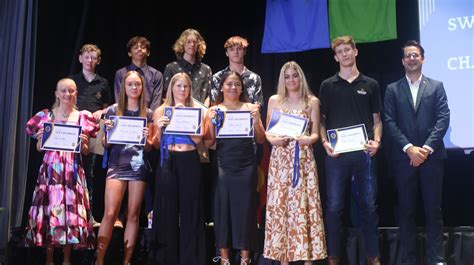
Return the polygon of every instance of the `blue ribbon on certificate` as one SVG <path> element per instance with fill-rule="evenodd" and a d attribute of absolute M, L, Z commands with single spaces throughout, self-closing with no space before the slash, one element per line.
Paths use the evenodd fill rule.
<path fill-rule="evenodd" d="M 107 167 L 108 159 L 108 151 L 105 145 L 104 150 L 102 165 L 102 169 L 103 168 L 105 169 Z M 107 143 L 107 137 L 106 126 L 104 123 L 103 127 L 104 133 L 105 131 L 104 135 L 105 139 L 104 137 L 104 143 Z"/>
<path fill-rule="evenodd" d="M 222 125 L 224 118 L 224 112 L 222 111 L 218 108 L 216 108 L 215 111 L 216 111 L 216 115 L 212 120 L 212 124 L 218 128 L 220 128 Z"/>
<path fill-rule="evenodd" d="M 170 143 L 167 142 L 172 139 L 167 137 L 165 140 L 166 133 L 165 135 L 162 131 L 161 133 L 160 152 L 160 166 L 163 167 L 164 163 L 168 158 L 169 154 L 168 149 L 168 144 L 172 144 Z"/>
<path fill-rule="evenodd" d="M 80 162 L 81 158 L 80 158 L 79 154 L 72 154 L 74 155 L 74 159 L 75 161 L 73 166 L 74 168 L 74 175 L 73 175 L 75 180 L 79 179 L 78 178 L 78 166 Z"/>
<path fill-rule="evenodd" d="M 297 142 L 295 142 L 295 154 L 293 168 L 292 186 L 294 189 L 297 185 L 299 181 L 300 175 L 300 169 L 299 152 L 300 152 L 299 143 Z"/>

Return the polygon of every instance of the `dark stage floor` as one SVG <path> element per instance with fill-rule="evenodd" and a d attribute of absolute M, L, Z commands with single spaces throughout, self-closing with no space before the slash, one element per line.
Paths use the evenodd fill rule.
<path fill-rule="evenodd" d="M 452 265 L 474 265 L 474 227 L 449 227 L 445 229 L 445 235 L 444 239 L 447 264 Z M 15 228 L 9 244 L 7 265 L 45 265 L 45 251 L 41 248 L 27 248 L 23 246 L 23 228 Z M 380 245 L 382 264 L 387 265 L 396 265 L 401 264 L 399 252 L 398 233 L 398 228 L 380 228 Z M 152 229 L 142 228 L 139 235 L 138 244 L 135 250 L 132 264 L 149 265 L 154 265 L 158 264 L 153 258 L 151 246 Z M 344 264 L 359 265 L 365 264 L 363 243 L 360 235 L 360 231 L 356 229 L 350 229 L 347 231 L 348 237 L 346 248 L 347 259 Z M 107 264 L 114 265 L 121 265 L 123 230 L 115 228 L 107 256 Z M 78 250 L 72 252 L 72 265 L 94 265 L 94 250 Z M 219 263 L 213 263 L 212 260 L 216 253 L 213 245 L 213 234 L 212 227 L 208 227 L 207 234 L 207 244 L 209 265 Z M 420 228 L 417 235 L 417 242 L 419 261 L 424 256 L 425 236 Z M 272 262 L 263 258 L 255 252 L 252 264 L 267 265 L 276 265 L 280 263 Z M 56 264 L 61 264 L 62 258 L 61 251 L 57 250 L 55 253 L 55 260 Z M 313 263 L 317 265 L 327 264 L 325 260 Z M 263 239 L 263 231 L 259 230 L 259 238 Z M 260 246 L 264 244 L 261 239 Z"/>

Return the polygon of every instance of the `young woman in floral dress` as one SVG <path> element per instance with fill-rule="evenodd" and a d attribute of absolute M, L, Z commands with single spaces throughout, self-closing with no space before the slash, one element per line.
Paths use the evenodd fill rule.
<path fill-rule="evenodd" d="M 291 262 L 304 261 L 304 265 L 310 265 L 314 260 L 323 259 L 327 257 L 324 227 L 319 191 L 316 165 L 312 146 L 319 139 L 319 101 L 309 90 L 303 71 L 296 62 L 291 61 L 283 65 L 280 74 L 277 94 L 271 97 L 268 104 L 267 127 L 273 110 L 303 117 L 308 119 L 308 124 L 304 133 L 299 137 L 274 136 L 267 134 L 267 139 L 273 146 L 270 159 L 268 178 L 264 256 L 266 258 L 280 261 L 282 265 L 287 265 Z"/>
<path fill-rule="evenodd" d="M 53 265 L 53 253 L 55 247 L 63 247 L 63 265 L 70 265 L 71 248 L 79 249 L 84 248 L 89 249 L 93 247 L 95 237 L 92 225 L 91 211 L 89 203 L 87 186 L 80 153 L 61 151 L 44 151 L 43 161 L 40 167 L 30 209 L 26 236 L 28 244 L 42 247 L 46 247 L 46 265 Z M 81 125 L 82 129 L 80 136 L 81 142 L 81 154 L 89 154 L 88 140 L 90 136 L 95 137 L 98 127 L 91 113 L 87 111 L 80 111 L 76 110 L 77 90 L 76 85 L 72 79 L 65 78 L 58 81 L 55 93 L 56 99 L 51 111 L 46 109 L 37 113 L 28 121 L 26 130 L 27 134 L 37 140 L 37 151 L 43 152 L 40 147 L 44 131 L 44 122 L 59 124 Z"/>

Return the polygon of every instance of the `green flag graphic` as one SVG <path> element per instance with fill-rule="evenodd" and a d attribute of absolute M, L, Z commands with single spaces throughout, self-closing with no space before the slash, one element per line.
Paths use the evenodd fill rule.
<path fill-rule="evenodd" d="M 351 35 L 354 39 L 358 43 L 388 40 L 397 38 L 396 25 L 396 0 L 329 0 L 329 18 L 330 36 L 331 40 L 339 36 L 346 35 Z"/>

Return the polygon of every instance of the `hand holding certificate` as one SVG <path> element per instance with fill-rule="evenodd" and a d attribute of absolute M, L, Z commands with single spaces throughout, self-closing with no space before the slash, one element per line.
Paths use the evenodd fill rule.
<path fill-rule="evenodd" d="M 82 127 L 78 125 L 58 124 L 48 122 L 44 124 L 44 131 L 41 140 L 41 150 L 65 151 L 70 152 L 80 153 L 81 149 L 81 145 L 80 136 L 82 131 Z"/>
<path fill-rule="evenodd" d="M 366 149 L 365 145 L 368 139 L 365 126 L 364 124 L 357 125 L 341 128 L 327 130 L 328 141 L 333 149 L 334 154 L 338 154 L 343 153 L 355 151 L 364 150 Z"/>
<path fill-rule="evenodd" d="M 146 141 L 146 138 L 144 134 L 144 127 L 146 129 L 147 119 L 142 117 L 118 116 L 110 116 L 109 118 L 112 123 L 112 128 L 109 130 L 107 130 L 107 144 L 126 144 L 141 145 L 145 145 Z"/>
<path fill-rule="evenodd" d="M 281 111 L 273 110 L 270 119 L 266 132 L 268 134 L 278 136 L 286 136 L 295 138 L 303 134 L 308 124 L 308 119 L 297 115 L 293 115 L 282 112 Z"/>
<path fill-rule="evenodd" d="M 239 111 L 229 110 L 225 111 L 219 110 L 215 110 L 223 114 L 218 116 L 222 117 L 222 121 L 220 122 L 220 126 L 216 126 L 216 138 L 253 138 L 254 134 L 253 119 L 250 111 L 245 111 L 237 110 Z"/>
<path fill-rule="evenodd" d="M 104 135 L 104 121 L 102 118 L 99 122 L 99 125 L 100 129 L 97 133 L 95 138 L 90 138 L 89 141 L 89 149 L 91 153 L 102 155 L 104 154 L 104 147 L 102 144 L 102 139 Z"/>
<path fill-rule="evenodd" d="M 202 108 L 189 108 L 185 107 L 181 108 L 171 107 L 164 107 L 164 116 L 168 117 L 169 123 L 166 127 L 164 133 L 167 134 L 195 135 L 201 135 L 202 115 Z"/>

